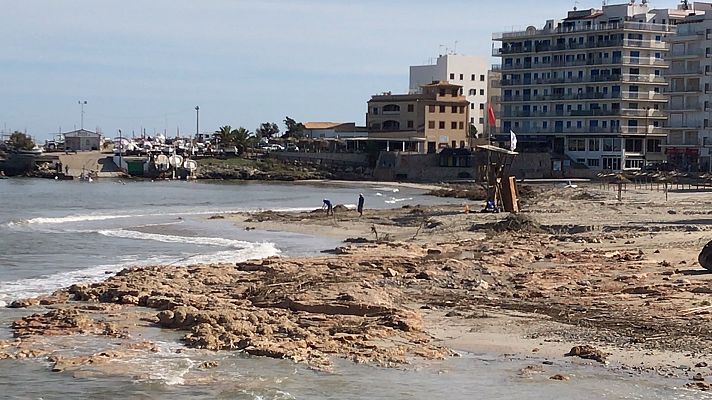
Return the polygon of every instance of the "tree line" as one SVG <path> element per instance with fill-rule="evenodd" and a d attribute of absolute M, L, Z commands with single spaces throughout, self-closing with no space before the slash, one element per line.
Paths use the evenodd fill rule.
<path fill-rule="evenodd" d="M 241 151 L 249 147 L 253 147 L 263 138 L 269 140 L 279 135 L 280 130 L 277 124 L 269 122 L 263 123 L 253 132 L 243 127 L 233 129 L 231 125 L 224 125 L 213 133 L 218 139 L 221 144 L 236 147 Z M 286 129 L 281 138 L 292 138 L 299 139 L 303 137 L 305 128 L 304 124 L 286 116 L 284 122 Z"/>

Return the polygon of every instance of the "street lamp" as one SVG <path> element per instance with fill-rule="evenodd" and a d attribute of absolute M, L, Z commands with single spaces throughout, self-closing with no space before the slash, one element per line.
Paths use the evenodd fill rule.
<path fill-rule="evenodd" d="M 84 128 L 83 126 L 84 122 L 84 105 L 88 104 L 86 100 L 83 100 L 85 101 L 79 100 L 78 103 L 81 107 L 81 124 L 80 126 L 83 131 Z"/>
<path fill-rule="evenodd" d="M 196 138 L 198 137 L 199 133 L 199 106 L 197 106 L 195 107 L 196 113 Z"/>

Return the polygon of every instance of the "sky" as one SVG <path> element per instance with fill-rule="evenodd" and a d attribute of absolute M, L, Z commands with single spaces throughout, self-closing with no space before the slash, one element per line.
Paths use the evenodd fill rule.
<path fill-rule="evenodd" d="M 282 130 L 285 115 L 300 121 L 331 121 L 365 123 L 366 103 L 371 95 L 387 91 L 407 93 L 409 66 L 423 64 L 449 50 L 461 54 L 491 57 L 492 33 L 543 25 L 546 20 L 565 16 L 568 9 L 599 7 L 602 1 L 523 0 L 497 1 L 463 0 L 127 0 L 4 0 L 0 20 L 0 131 L 25 131 L 40 141 L 81 126 L 81 102 L 85 101 L 84 128 L 92 130 L 99 128 L 106 136 L 115 137 L 120 128 L 124 135 L 165 132 L 170 136 L 193 134 L 196 129 L 196 106 L 200 106 L 200 132 L 211 132 L 224 125 L 254 129 L 264 122 L 277 122 Z M 650 1 L 657 8 L 674 7 L 678 1 Z"/>

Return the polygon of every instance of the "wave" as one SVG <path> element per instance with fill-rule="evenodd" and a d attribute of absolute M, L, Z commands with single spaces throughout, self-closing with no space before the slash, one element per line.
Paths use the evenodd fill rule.
<path fill-rule="evenodd" d="M 7 225 L 26 224 L 59 224 L 73 222 L 98 221 L 133 217 L 133 215 L 73 215 L 75 216 L 55 217 L 40 217 L 18 222 L 11 222 Z"/>
<path fill-rule="evenodd" d="M 142 240 L 151 240 L 166 243 L 179 243 L 226 247 L 239 248 L 244 248 L 253 244 L 249 242 L 224 238 L 206 237 L 195 237 L 168 235 L 152 233 L 148 233 L 130 230 L 118 229 L 114 230 L 100 230 L 96 233 L 109 237 Z"/>
<path fill-rule="evenodd" d="M 241 242 L 240 248 L 228 251 L 221 251 L 210 254 L 189 255 L 176 261 L 176 257 L 156 257 L 144 259 L 140 262 L 125 262 L 107 265 L 102 265 L 84 269 L 64 272 L 33 278 L 29 278 L 6 282 L 0 282 L 0 308 L 17 299 L 33 297 L 51 293 L 56 290 L 76 284 L 92 283 L 104 280 L 107 276 L 128 267 L 156 265 L 188 265 L 204 263 L 233 263 L 279 255 L 281 251 L 272 243 L 259 243 Z"/>
<path fill-rule="evenodd" d="M 411 201 L 414 199 L 412 198 L 397 198 L 393 197 L 389 200 L 386 200 L 385 203 L 390 204 L 395 204 L 400 202 Z"/>
<path fill-rule="evenodd" d="M 285 212 L 298 212 L 311 211 L 319 207 L 315 206 L 313 207 L 296 207 L 274 208 L 249 208 L 213 210 L 186 212 L 170 212 L 166 213 L 158 212 L 150 214 L 130 214 L 108 215 L 98 215 L 94 214 L 82 215 L 72 215 L 61 217 L 38 217 L 25 220 L 7 222 L 6 226 L 27 225 L 57 224 L 102 221 L 118 219 L 151 217 L 156 216 L 173 216 L 177 217 L 184 216 L 198 216 L 203 215 L 226 214 L 242 212 L 260 212 L 264 211 Z"/>

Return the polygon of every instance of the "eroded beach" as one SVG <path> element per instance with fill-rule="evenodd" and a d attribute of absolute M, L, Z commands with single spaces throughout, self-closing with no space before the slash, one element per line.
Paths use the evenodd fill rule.
<path fill-rule="evenodd" d="M 327 217 L 323 211 L 215 214 L 204 218 L 215 223 L 232 223 L 246 230 L 292 232 L 345 240 L 344 244 L 318 257 L 278 257 L 228 264 L 169 265 L 126 269 L 100 283 L 73 286 L 46 296 L 14 302 L 13 307 L 30 307 L 11 327 L 15 339 L 2 341 L 2 358 L 37 358 L 49 361 L 48 368 L 63 374 L 120 374 L 116 362 L 160 350 L 144 333 L 159 328 L 175 331 L 181 346 L 219 352 L 241 352 L 255 356 L 290 360 L 331 374 L 342 361 L 394 368 L 446 359 L 467 353 L 509 355 L 519 360 L 533 360 L 517 373 L 551 378 L 551 382 L 581 380 L 570 360 L 619 373 L 653 376 L 701 396 L 709 389 L 712 312 L 710 305 L 710 275 L 695 262 L 697 254 L 709 238 L 705 193 L 670 193 L 667 203 L 662 193 L 630 189 L 620 204 L 613 193 L 593 185 L 575 189 L 547 186 L 533 187 L 524 202 L 524 212 L 518 215 L 466 213 L 461 205 L 409 206 L 387 210 L 368 210 L 362 218 L 353 210 L 337 207 L 335 217 Z M 106 338 L 106 348 L 64 355 L 56 338 Z M 194 368 L 211 369 L 220 365 L 207 362 Z"/>

